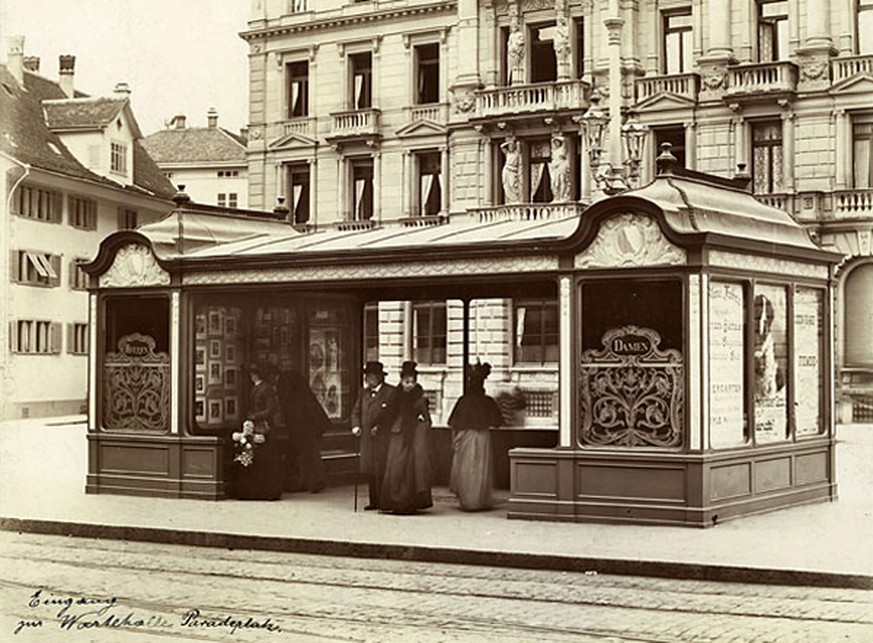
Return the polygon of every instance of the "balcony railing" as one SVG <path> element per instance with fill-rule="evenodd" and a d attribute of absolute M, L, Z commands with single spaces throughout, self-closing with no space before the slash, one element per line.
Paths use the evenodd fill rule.
<path fill-rule="evenodd" d="M 309 0 L 288 0 L 288 13 L 291 14 L 303 13 L 309 11 Z"/>
<path fill-rule="evenodd" d="M 377 227 L 377 221 L 370 219 L 372 220 L 341 221 L 335 222 L 330 224 L 331 226 L 340 231 L 361 231 L 373 229 Z"/>
<path fill-rule="evenodd" d="M 855 189 L 843 191 L 834 192 L 834 211 L 835 217 L 873 217 L 873 188 L 867 189 Z"/>
<path fill-rule="evenodd" d="M 425 227 L 442 225 L 448 223 L 449 219 L 447 215 L 423 215 L 419 216 L 409 217 L 399 219 L 398 223 L 404 227 Z"/>
<path fill-rule="evenodd" d="M 379 133 L 379 129 L 380 111 L 376 109 L 364 109 L 331 114 L 332 121 L 331 136 L 335 138 L 344 138 L 362 136 L 371 136 Z"/>
<path fill-rule="evenodd" d="M 727 92 L 727 96 L 755 95 L 779 93 L 795 93 L 797 82 L 797 67 L 793 62 L 782 61 L 778 62 L 745 64 L 729 67 L 729 86 Z"/>
<path fill-rule="evenodd" d="M 522 204 L 516 204 L 492 206 L 469 210 L 470 214 L 474 216 L 480 222 L 513 221 L 538 221 L 564 219 L 579 216 L 584 210 L 586 206 L 578 203 L 526 203 Z"/>
<path fill-rule="evenodd" d="M 412 123 L 423 120 L 434 122 L 440 124 L 446 124 L 448 117 L 448 104 L 437 103 L 435 104 L 426 104 L 407 107 L 408 116 L 407 122 Z"/>
<path fill-rule="evenodd" d="M 588 84 L 580 80 L 532 84 L 481 90 L 477 95 L 477 112 L 479 117 L 500 116 L 510 114 L 565 110 L 584 110 L 588 108 L 587 94 Z"/>
<path fill-rule="evenodd" d="M 866 74 L 873 75 L 873 55 L 862 55 L 860 56 L 842 57 L 834 58 L 831 63 L 832 77 L 834 84 L 860 74 Z"/>
<path fill-rule="evenodd" d="M 663 94 L 670 94 L 696 101 L 699 89 L 699 76 L 695 74 L 675 74 L 638 79 L 635 84 L 636 90 L 636 99 L 638 103 L 645 101 L 655 96 Z"/>
<path fill-rule="evenodd" d="M 315 134 L 314 127 L 315 123 L 315 119 L 310 117 L 300 117 L 283 122 L 283 136 L 287 136 L 293 134 L 305 136 L 311 138 L 313 138 Z"/>
<path fill-rule="evenodd" d="M 791 212 L 792 202 L 792 195 L 776 193 L 771 193 L 767 194 L 755 194 L 753 195 L 756 200 L 765 205 L 785 211 Z"/>

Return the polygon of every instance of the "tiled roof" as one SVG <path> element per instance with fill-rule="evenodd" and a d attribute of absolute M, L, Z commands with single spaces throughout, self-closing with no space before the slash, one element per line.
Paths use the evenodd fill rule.
<path fill-rule="evenodd" d="M 194 128 L 165 129 L 146 136 L 143 140 L 146 150 L 157 163 L 230 162 L 246 163 L 246 145 L 242 138 L 220 127 Z"/>
<path fill-rule="evenodd" d="M 81 98 L 54 100 L 43 100 L 43 105 L 48 126 L 52 129 L 87 128 L 102 128 L 112 122 L 127 103 L 127 99 L 98 97 L 94 98 Z"/>
<path fill-rule="evenodd" d="M 24 90 L 4 65 L 0 65 L 0 150 L 22 162 L 38 168 L 118 188 L 118 184 L 89 170 L 79 162 L 63 143 L 60 137 L 49 128 L 46 122 L 41 101 L 62 99 L 65 95 L 57 83 L 28 71 L 24 72 Z M 175 192 L 175 188 L 163 175 L 142 147 L 141 142 L 137 141 L 134 146 L 134 185 L 124 188 L 132 191 L 152 193 L 163 198 L 170 198 Z"/>
<path fill-rule="evenodd" d="M 25 92 L 4 65 L 0 66 L 0 149 L 22 162 L 39 168 L 101 183 L 113 183 L 95 174 L 83 166 L 64 145 L 58 136 L 47 127 L 39 100 L 46 96 L 57 96 L 50 86 L 54 85 L 62 97 L 64 92 L 57 85 L 36 75 L 25 72 Z"/>

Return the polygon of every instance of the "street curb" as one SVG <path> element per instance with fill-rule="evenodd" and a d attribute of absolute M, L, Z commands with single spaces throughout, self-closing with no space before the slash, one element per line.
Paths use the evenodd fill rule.
<path fill-rule="evenodd" d="M 759 568 L 723 565 L 702 565 L 678 562 L 579 557 L 560 555 L 461 549 L 287 537 L 277 537 L 128 526 L 122 526 L 0 517 L 0 530 L 6 531 L 100 539 L 171 544 L 230 549 L 244 549 L 332 556 L 501 567 L 666 578 L 681 580 L 858 589 L 873 590 L 873 576 L 824 572 Z"/>

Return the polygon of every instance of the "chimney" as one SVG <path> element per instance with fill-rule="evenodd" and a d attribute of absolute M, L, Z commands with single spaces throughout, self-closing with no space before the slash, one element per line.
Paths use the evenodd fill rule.
<path fill-rule="evenodd" d="M 114 86 L 113 94 L 119 98 L 128 98 L 131 94 L 131 90 L 127 82 L 121 81 Z"/>
<path fill-rule="evenodd" d="M 24 69 L 30 71 L 34 73 L 39 73 L 40 63 L 40 58 L 37 56 L 25 56 L 23 59 L 23 65 Z"/>
<path fill-rule="evenodd" d="M 69 98 L 74 98 L 74 81 L 75 55 L 59 55 L 59 84 L 65 95 Z"/>
<path fill-rule="evenodd" d="M 7 67 L 11 75 L 15 78 L 19 85 L 23 85 L 23 57 L 25 38 L 22 34 L 8 37 Z"/>
<path fill-rule="evenodd" d="M 174 117 L 173 121 L 173 125 L 175 129 L 185 129 L 186 125 L 186 115 L 180 114 Z"/>
<path fill-rule="evenodd" d="M 207 111 L 208 127 L 211 128 L 216 128 L 218 121 L 218 114 L 216 109 L 213 107 Z"/>

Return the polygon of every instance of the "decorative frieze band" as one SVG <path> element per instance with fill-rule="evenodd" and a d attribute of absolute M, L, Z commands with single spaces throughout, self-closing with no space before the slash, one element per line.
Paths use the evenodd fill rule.
<path fill-rule="evenodd" d="M 183 276 L 183 285 L 266 283 L 292 283 L 343 280 L 367 280 L 458 275 L 494 275 L 558 270 L 558 257 L 553 255 L 513 258 L 475 259 L 438 262 L 419 262 L 415 263 L 397 262 L 370 264 L 295 267 L 291 266 L 279 266 L 267 269 L 248 269 L 217 271 L 201 271 L 186 269 Z"/>
<path fill-rule="evenodd" d="M 728 252 L 719 250 L 711 250 L 708 255 L 710 266 L 734 268 L 746 271 L 773 273 L 813 278 L 828 279 L 829 273 L 827 265 L 807 263 L 776 257 L 754 255 Z"/>

